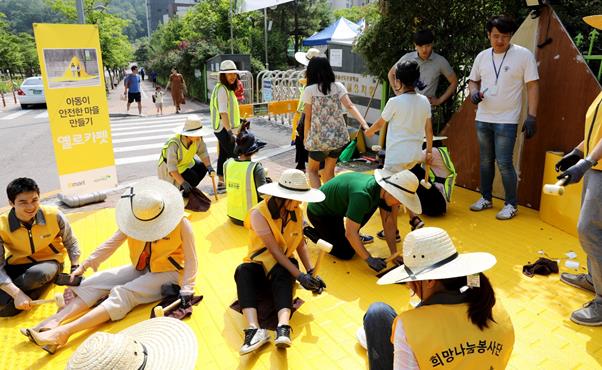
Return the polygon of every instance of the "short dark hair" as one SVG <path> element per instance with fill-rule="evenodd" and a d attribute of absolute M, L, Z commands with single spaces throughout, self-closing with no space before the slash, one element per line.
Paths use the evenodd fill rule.
<path fill-rule="evenodd" d="M 36 192 L 39 196 L 40 192 L 38 185 L 32 178 L 21 177 L 15 179 L 9 183 L 6 190 L 9 201 L 13 203 L 18 195 L 22 193 L 29 192 Z"/>
<path fill-rule="evenodd" d="M 432 44 L 434 41 L 434 36 L 431 30 L 427 29 L 423 29 L 425 30 L 420 30 L 415 33 L 414 36 L 414 43 L 419 46 L 420 46 L 428 44 Z"/>
<path fill-rule="evenodd" d="M 226 75 L 226 73 L 220 73 L 219 76 L 219 80 L 222 85 L 226 86 L 229 90 L 234 91 L 235 91 L 237 86 L 238 74 L 236 80 L 231 85 L 228 81 Z"/>
<path fill-rule="evenodd" d="M 488 33 L 491 33 L 494 27 L 501 33 L 506 34 L 511 34 L 515 32 L 517 28 L 514 20 L 511 16 L 503 15 L 492 16 L 487 22 L 486 25 L 486 29 Z"/>
<path fill-rule="evenodd" d="M 134 64 L 131 68 L 132 71 L 136 70 L 139 68 L 135 65 Z"/>
<path fill-rule="evenodd" d="M 398 63 L 396 67 L 396 71 L 395 75 L 397 80 L 398 80 L 404 85 L 410 87 L 414 87 L 416 83 L 420 77 L 419 64 L 414 60 L 409 60 Z"/>
<path fill-rule="evenodd" d="M 329 62 L 327 58 L 321 57 L 313 57 L 309 62 L 306 70 L 307 86 L 318 84 L 318 88 L 324 95 L 328 95 L 330 91 L 331 84 L 335 82 L 335 75 Z"/>

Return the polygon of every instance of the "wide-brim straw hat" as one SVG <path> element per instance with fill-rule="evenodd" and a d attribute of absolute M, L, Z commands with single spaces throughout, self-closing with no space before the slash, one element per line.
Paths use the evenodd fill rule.
<path fill-rule="evenodd" d="M 194 137 L 199 137 L 208 135 L 214 133 L 213 129 L 209 126 L 202 124 L 202 120 L 196 115 L 191 115 L 186 118 L 183 128 L 174 130 L 174 132 L 178 133 L 185 136 Z"/>
<path fill-rule="evenodd" d="M 317 189 L 312 189 L 309 184 L 305 175 L 302 171 L 295 169 L 286 169 L 281 175 L 278 181 L 262 185 L 257 190 L 261 193 L 282 198 L 294 200 L 302 202 L 320 202 L 324 200 L 325 196 L 323 192 Z"/>
<path fill-rule="evenodd" d="M 459 254 L 447 232 L 442 229 L 434 227 L 425 227 L 411 232 L 405 236 L 403 247 L 403 258 L 404 264 L 391 271 L 378 280 L 379 285 L 391 284 L 411 281 L 436 280 L 466 276 L 486 271 L 496 264 L 496 257 L 489 253 L 481 252 Z"/>
<path fill-rule="evenodd" d="M 217 71 L 218 74 L 227 73 L 240 73 L 243 71 L 238 70 L 235 63 L 231 60 L 225 60 L 220 63 L 220 68 L 218 72 Z"/>
<path fill-rule="evenodd" d="M 116 221 L 119 229 L 129 237 L 142 241 L 155 241 L 164 237 L 174 230 L 181 221 L 184 214 L 184 205 L 182 196 L 177 188 L 172 184 L 157 178 L 147 178 L 127 188 L 116 206 Z"/>
<path fill-rule="evenodd" d="M 602 30 L 602 15 L 590 15 L 592 16 L 587 16 L 583 18 L 584 22 L 585 22 L 589 25 L 597 29 Z"/>
<path fill-rule="evenodd" d="M 416 214 L 421 214 L 422 210 L 420 200 L 416 192 L 419 186 L 419 180 L 411 171 L 405 170 L 395 173 L 382 169 L 376 169 L 374 172 L 375 179 L 382 188 L 389 193 L 399 201 L 406 207 Z"/>
<path fill-rule="evenodd" d="M 195 335 L 188 325 L 179 320 L 166 317 L 160 317 L 143 321 L 117 333 L 98 332 L 93 334 L 82 343 L 73 354 L 67 365 L 66 370 L 102 370 L 109 369 L 134 370 L 143 368 L 147 370 L 193 370 L 195 366 L 198 350 L 198 343 Z"/>
<path fill-rule="evenodd" d="M 321 52 L 317 49 L 315 48 L 311 48 L 304 52 L 297 52 L 295 53 L 295 57 L 296 61 L 305 66 L 307 66 L 308 65 L 310 60 L 315 57 L 320 56 Z"/>

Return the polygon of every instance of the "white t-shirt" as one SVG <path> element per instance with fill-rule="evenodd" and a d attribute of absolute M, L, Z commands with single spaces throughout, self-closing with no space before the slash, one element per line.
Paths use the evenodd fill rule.
<path fill-rule="evenodd" d="M 393 328 L 394 332 L 393 344 L 394 348 L 394 361 L 393 366 L 394 370 L 419 370 L 419 367 L 413 351 L 407 341 L 402 321 L 399 316 L 395 322 L 396 326 Z"/>
<path fill-rule="evenodd" d="M 303 93 L 302 99 L 305 104 L 312 104 L 312 96 L 327 96 L 319 90 L 319 84 L 313 84 L 306 87 Z M 343 84 L 339 82 L 333 82 L 330 86 L 329 96 L 335 95 L 340 99 L 349 93 Z"/>
<path fill-rule="evenodd" d="M 517 124 L 521 114 L 523 85 L 539 79 L 536 61 L 532 53 L 527 49 L 521 46 L 511 44 L 504 59 L 504 53 L 500 54 L 493 53 L 491 47 L 478 54 L 473 64 L 469 79 L 475 82 L 481 82 L 480 89 L 485 95 L 483 101 L 479 103 L 476 117 L 477 121 L 496 123 Z M 496 88 L 496 68 L 499 72 Z"/>
<path fill-rule="evenodd" d="M 389 99 L 381 115 L 384 120 L 388 122 L 386 142 L 386 151 L 384 167 L 389 170 L 396 172 L 408 168 L 406 167 L 422 160 L 422 146 L 425 134 L 425 124 L 427 119 L 431 118 L 431 106 L 427 97 L 421 94 L 409 93 L 405 93 Z"/>
<path fill-rule="evenodd" d="M 218 110 L 220 114 L 223 113 L 228 113 L 229 115 L 228 106 L 228 96 L 227 89 L 224 85 L 223 87 L 219 88 L 217 92 L 217 96 Z M 222 121 L 220 115 L 219 124 L 217 128 L 218 129 L 214 129 L 214 132 L 219 132 L 223 130 L 223 126 Z M 229 117 L 230 120 L 232 120 L 232 117 Z"/>

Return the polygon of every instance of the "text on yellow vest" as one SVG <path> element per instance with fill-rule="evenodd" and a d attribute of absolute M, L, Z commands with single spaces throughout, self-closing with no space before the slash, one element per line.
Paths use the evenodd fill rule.
<path fill-rule="evenodd" d="M 238 101 L 236 97 L 234 92 L 221 83 L 217 83 L 212 92 L 210 104 L 210 114 L 212 126 L 214 130 L 217 130 L 220 124 L 220 116 L 218 100 L 218 92 L 220 88 L 225 89 L 228 98 L 227 101 L 227 110 L 228 116 L 232 130 L 240 126 L 240 113 Z"/>
<path fill-rule="evenodd" d="M 303 212 L 300 206 L 295 210 L 296 222 L 288 221 L 283 231 L 282 228 L 282 218 L 272 219 L 270 212 L 267 206 L 269 196 L 252 209 L 257 209 L 266 220 L 279 247 L 285 256 L 290 258 L 303 239 Z M 265 245 L 262 240 L 250 227 L 250 211 L 245 220 L 245 225 L 249 230 L 249 239 L 248 254 L 243 261 L 258 263 L 262 264 L 266 272 L 269 272 L 277 262 Z"/>
<path fill-rule="evenodd" d="M 190 146 L 187 148 L 181 143 L 181 134 L 177 134 L 168 140 L 164 145 L 161 152 L 161 156 L 158 165 L 162 163 L 167 161 L 167 150 L 170 145 L 175 142 L 178 147 L 177 158 L 177 165 L 178 173 L 183 173 L 187 169 L 191 167 L 194 163 L 194 157 L 198 149 L 198 144 L 195 142 L 191 142 Z"/>
<path fill-rule="evenodd" d="M 151 242 L 146 242 L 128 237 L 128 243 L 131 262 L 135 267 L 147 243 L 150 243 L 150 256 L 149 271 L 154 272 L 181 271 L 184 266 L 184 257 L 181 234 L 181 222 L 173 231 L 161 239 Z"/>
<path fill-rule="evenodd" d="M 257 164 L 256 162 L 248 161 L 238 161 L 234 159 L 228 159 L 225 163 L 224 177 L 227 191 L 227 215 L 237 220 L 244 221 L 248 211 L 258 203 L 256 187 L 254 176 L 254 170 Z"/>
<path fill-rule="evenodd" d="M 14 209 L 0 216 L 0 236 L 4 243 L 4 247 L 8 253 L 6 259 L 7 263 L 13 265 L 32 263 L 50 260 L 55 260 L 61 263 L 64 261 L 65 253 L 65 248 L 61 236 L 59 236 L 60 230 L 57 218 L 58 216 L 58 211 L 55 207 L 41 206 L 38 212 L 43 212 L 45 220 L 45 225 L 35 222 L 29 230 L 22 225 L 17 229 L 10 233 L 9 218 L 12 212 L 14 218 Z"/>

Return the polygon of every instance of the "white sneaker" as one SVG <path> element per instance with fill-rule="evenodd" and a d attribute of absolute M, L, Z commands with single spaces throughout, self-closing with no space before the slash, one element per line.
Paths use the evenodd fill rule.
<path fill-rule="evenodd" d="M 506 204 L 502 209 L 502 210 L 497 213 L 496 218 L 499 220 L 507 220 L 512 218 L 516 216 L 518 212 L 517 208 L 509 204 Z"/>
<path fill-rule="evenodd" d="M 264 344 L 270 341 L 270 337 L 266 329 L 256 328 L 252 328 L 252 327 L 244 330 L 245 337 L 244 342 L 239 351 L 240 355 L 244 355 L 254 351 L 259 348 Z"/>
<path fill-rule="evenodd" d="M 470 206 L 470 210 L 473 211 L 481 211 L 487 209 L 492 208 L 492 202 L 481 197 L 480 199 Z"/>
<path fill-rule="evenodd" d="M 361 346 L 365 349 L 367 350 L 367 342 L 365 330 L 363 326 L 362 326 L 358 328 L 356 332 L 356 338 Z"/>

